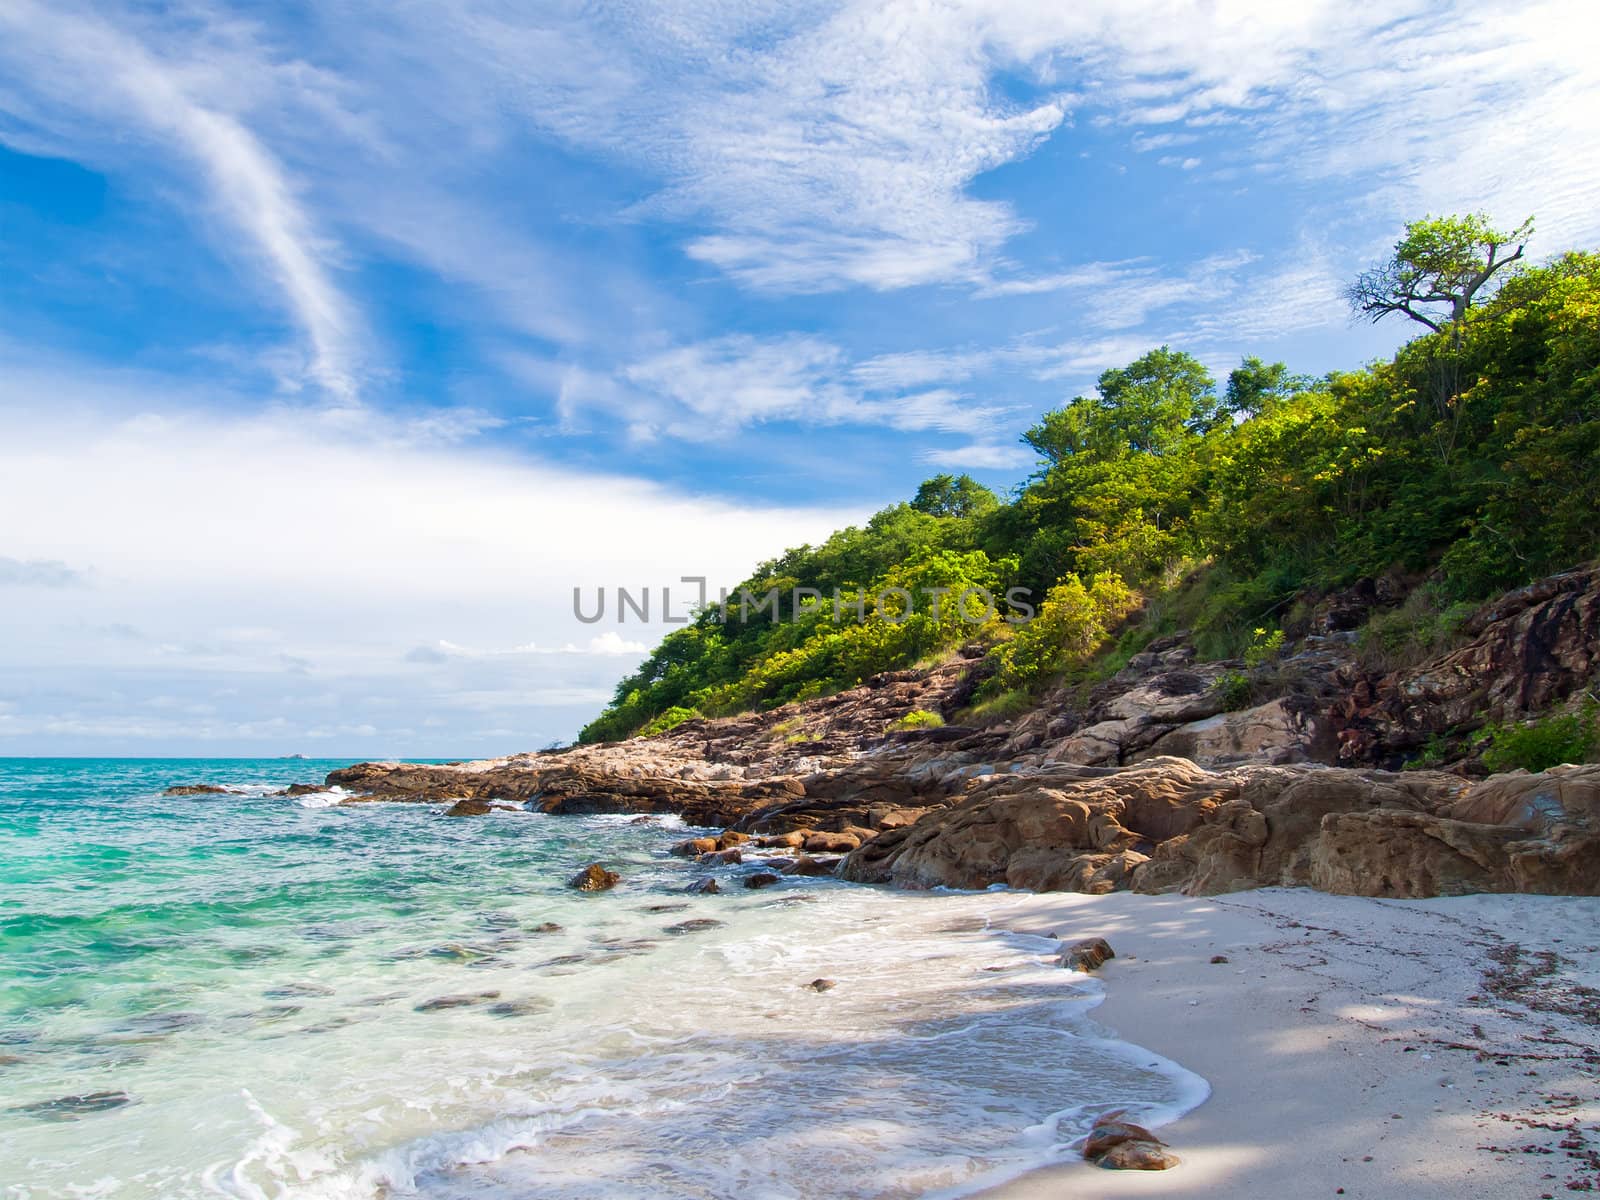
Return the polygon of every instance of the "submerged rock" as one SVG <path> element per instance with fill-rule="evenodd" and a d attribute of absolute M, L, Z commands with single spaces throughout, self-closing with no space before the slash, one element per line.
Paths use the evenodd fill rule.
<path fill-rule="evenodd" d="M 569 880 L 568 886 L 576 890 L 587 892 L 596 892 L 612 889 L 620 880 L 620 875 L 605 868 L 600 863 L 593 863 L 584 868 Z"/>
<path fill-rule="evenodd" d="M 555 1006 L 553 1001 L 544 997 L 526 997 L 518 999 L 497 1001 L 486 1006 L 484 1010 L 487 1014 L 500 1018 L 510 1018 L 540 1014 L 551 1011 Z"/>
<path fill-rule="evenodd" d="M 52 1099 L 14 1107 L 10 1111 L 45 1121 L 73 1121 L 83 1116 L 117 1109 L 135 1103 L 135 1099 L 124 1091 L 100 1091 L 91 1093 L 68 1095 Z"/>
<path fill-rule="evenodd" d="M 497 990 L 471 994 L 461 994 L 441 996 L 421 1003 L 415 1006 L 415 1012 L 428 1013 L 478 1005 L 478 1004 L 499 999 L 502 994 Z"/>
<path fill-rule="evenodd" d="M 178 797 L 237 794 L 236 790 L 225 786 L 206 784 L 193 784 L 168 787 L 161 795 L 169 797 Z"/>
<path fill-rule="evenodd" d="M 721 888 L 715 879 L 707 877 L 693 881 L 683 891 L 693 894 L 711 895 L 719 893 Z"/>
<path fill-rule="evenodd" d="M 758 872 L 744 878 L 743 883 L 747 889 L 760 889 L 772 886 L 781 882 L 781 876 L 771 872 Z"/>
<path fill-rule="evenodd" d="M 694 918 L 664 928 L 663 932 L 675 936 L 679 936 L 725 926 L 725 922 L 710 918 Z"/>

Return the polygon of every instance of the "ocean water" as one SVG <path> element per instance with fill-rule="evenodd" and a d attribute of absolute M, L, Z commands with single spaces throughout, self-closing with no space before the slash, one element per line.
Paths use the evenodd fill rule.
<path fill-rule="evenodd" d="M 1206 1084 L 1170 1062 L 1107 1037 L 1088 1018 L 1100 985 L 1052 965 L 1053 943 L 988 928 L 986 894 L 908 894 L 808 879 L 750 892 L 726 871 L 720 896 L 682 894 L 702 870 L 665 852 L 683 827 L 520 813 L 447 820 L 438 805 L 339 804 L 327 793 L 289 800 L 264 793 L 325 776 L 332 761 L 0 760 L 0 1194 L 6 1197 L 485 1198 L 725 1198 L 952 1196 L 1065 1155 L 1096 1113 L 1119 1107 L 1159 1122 L 1200 1102 Z M 594 859 L 620 870 L 624 883 L 604 895 L 572 893 L 563 881 Z M 243 786 L 247 795 L 162 798 L 167 785 L 201 781 Z M 821 976 L 837 983 L 822 993 L 803 986 Z"/>

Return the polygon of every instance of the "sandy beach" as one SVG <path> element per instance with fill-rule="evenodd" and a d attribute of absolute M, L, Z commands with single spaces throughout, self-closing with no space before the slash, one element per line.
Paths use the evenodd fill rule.
<path fill-rule="evenodd" d="M 1340 1195 L 1359 1198 L 1559 1197 L 1600 1188 L 1600 898 L 1486 895 L 1424 901 L 1382 901 L 1291 890 L 1264 890 L 1208 899 L 1128 895 L 1007 897 L 997 903 L 996 922 L 1017 930 L 1108 938 L 1119 956 L 1100 971 L 1109 994 L 1094 1016 L 1109 1030 L 1204 1075 L 1214 1089 L 1208 1102 L 1158 1132 L 1184 1162 L 1166 1173 L 1113 1172 L 1079 1163 L 1049 1168 L 984 1193 L 988 1200 L 1081 1200 L 1128 1196 L 1228 1197 L 1232 1200 L 1289 1200 Z"/>

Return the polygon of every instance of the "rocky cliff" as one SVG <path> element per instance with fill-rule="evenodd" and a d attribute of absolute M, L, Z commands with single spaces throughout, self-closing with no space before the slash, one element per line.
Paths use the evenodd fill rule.
<path fill-rule="evenodd" d="M 791 846 L 848 853 L 838 870 L 845 879 L 910 887 L 1007 885 L 1034 889 L 1213 893 L 1266 885 L 1304 885 L 1347 894 L 1406 897 L 1477 891 L 1600 893 L 1600 765 L 1474 779 L 1470 762 L 1451 772 L 1389 770 L 1432 736 L 1558 704 L 1586 685 L 1600 668 L 1600 570 L 1590 568 L 1543 581 L 1483 608 L 1466 623 L 1464 644 L 1410 670 L 1378 674 L 1362 666 L 1347 628 L 1353 607 L 1382 603 L 1378 588 L 1322 606 L 1322 623 L 1251 686 L 1274 692 L 1231 712 L 1223 680 L 1241 671 L 1240 663 L 1199 663 L 1181 636 L 1155 642 L 1087 696 L 1062 691 L 1013 721 L 986 727 L 894 728 L 899 717 L 919 709 L 955 715 L 970 702 L 978 653 L 932 669 L 888 673 L 850 691 L 761 714 L 688 722 L 654 738 L 444 766 L 367 763 L 335 772 L 327 779 L 363 800 L 448 802 L 463 816 L 511 803 L 551 813 L 662 813 Z M 736 837 L 699 848 L 728 865 Z"/>

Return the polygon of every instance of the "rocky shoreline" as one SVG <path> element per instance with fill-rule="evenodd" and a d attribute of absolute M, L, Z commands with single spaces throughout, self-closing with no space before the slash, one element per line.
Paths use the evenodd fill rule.
<path fill-rule="evenodd" d="M 1438 734 L 1537 711 L 1578 693 L 1600 670 L 1600 567 L 1543 580 L 1486 606 L 1467 621 L 1467 643 L 1409 670 L 1378 674 L 1364 668 L 1348 627 L 1384 599 L 1371 585 L 1323 601 L 1308 633 L 1269 672 L 1274 696 L 1232 712 L 1219 682 L 1243 663 L 1200 663 L 1181 635 L 1158 640 L 1087 696 L 1060 691 L 1015 720 L 983 727 L 895 728 L 899 719 L 916 710 L 952 715 L 966 708 L 977 685 L 978 651 L 928 669 L 885 673 L 856 689 L 759 714 L 688 722 L 655 737 L 444 766 L 367 762 L 330 773 L 324 785 L 361 801 L 448 803 L 452 815 L 472 816 L 511 806 L 555 814 L 674 814 L 692 825 L 728 831 L 697 851 L 709 867 L 736 865 L 744 839 L 782 853 L 776 869 L 814 875 L 843 854 L 836 871 L 844 880 L 915 888 L 1008 886 L 1043 891 L 1213 894 L 1265 886 L 1307 886 L 1334 893 L 1399 898 L 1504 891 L 1593 895 L 1600 891 L 1600 765 L 1581 765 L 1488 777 L 1470 757 L 1445 770 L 1386 770 Z"/>

